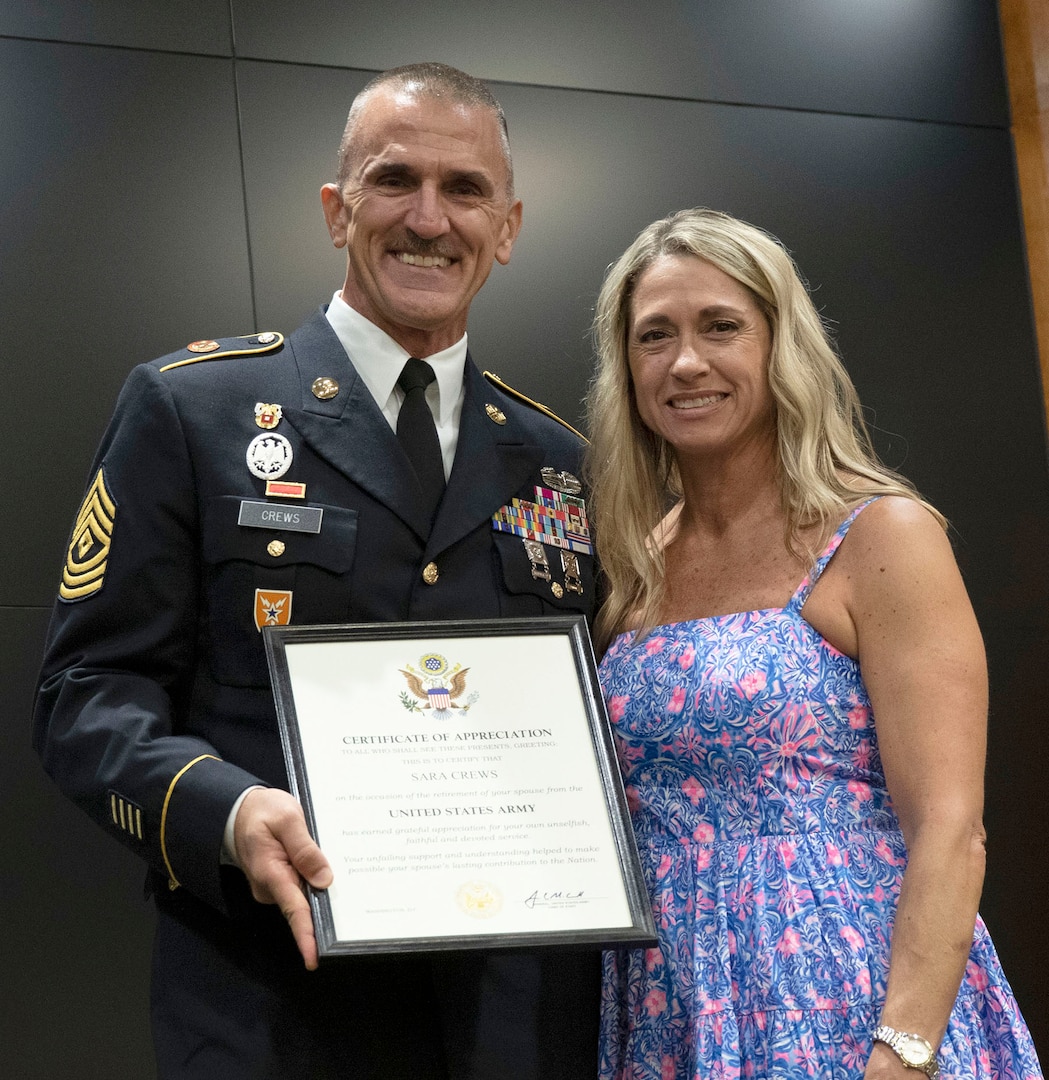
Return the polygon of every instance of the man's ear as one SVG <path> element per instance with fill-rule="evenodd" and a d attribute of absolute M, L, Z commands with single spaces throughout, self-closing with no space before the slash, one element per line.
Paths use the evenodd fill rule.
<path fill-rule="evenodd" d="M 347 230 L 349 214 L 340 189 L 335 183 L 329 183 L 322 186 L 320 194 L 324 216 L 334 247 L 339 248 L 344 247 L 347 242 Z"/>
<path fill-rule="evenodd" d="M 505 265 L 509 262 L 513 245 L 520 231 L 522 224 L 523 205 L 520 199 L 516 199 L 510 208 L 495 254 L 495 258 L 501 265 Z"/>

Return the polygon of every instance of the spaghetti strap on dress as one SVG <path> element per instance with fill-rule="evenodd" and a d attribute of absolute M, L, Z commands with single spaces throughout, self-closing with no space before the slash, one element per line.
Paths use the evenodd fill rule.
<path fill-rule="evenodd" d="M 850 512 L 786 606 L 661 625 L 638 641 L 632 631 L 617 637 L 600 664 L 600 677 L 612 723 L 659 936 L 658 948 L 604 954 L 600 1075 L 603 1080 L 733 1080 L 739 1078 L 857 1080 L 863 1075 L 885 992 L 890 937 L 907 851 L 885 785 L 871 705 L 856 662 L 829 644 L 801 615 L 809 595 L 867 501 Z M 938 1055 L 943 1077 L 1005 1080 L 1043 1077 L 1031 1039 L 982 920 L 977 920 L 968 966 Z"/>

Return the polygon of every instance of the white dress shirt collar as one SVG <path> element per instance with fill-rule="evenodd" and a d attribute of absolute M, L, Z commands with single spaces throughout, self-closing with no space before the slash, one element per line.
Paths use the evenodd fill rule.
<path fill-rule="evenodd" d="M 393 427 L 403 394 L 396 385 L 401 371 L 410 354 L 381 329 L 346 303 L 336 291 L 327 310 L 326 317 L 351 359 L 356 370 Z M 467 337 L 465 333 L 460 340 L 445 350 L 424 358 L 436 374 L 436 409 L 433 402 L 434 386 L 427 391 L 438 427 L 448 426 L 459 413 L 464 393 L 464 375 L 467 351 Z"/>

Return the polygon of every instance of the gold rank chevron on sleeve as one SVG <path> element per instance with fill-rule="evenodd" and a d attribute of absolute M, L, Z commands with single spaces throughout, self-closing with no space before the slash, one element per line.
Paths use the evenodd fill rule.
<path fill-rule="evenodd" d="M 96 593 L 102 588 L 109 554 L 117 507 L 107 490 L 103 471 L 100 467 L 79 509 L 68 549 L 59 590 L 60 599 L 67 601 L 82 600 Z"/>

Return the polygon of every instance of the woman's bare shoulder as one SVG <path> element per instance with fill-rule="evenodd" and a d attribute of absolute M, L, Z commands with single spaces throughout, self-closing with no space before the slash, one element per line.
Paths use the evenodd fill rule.
<path fill-rule="evenodd" d="M 950 540 L 940 521 L 928 508 L 916 499 L 894 495 L 881 497 L 864 509 L 854 521 L 835 561 L 839 562 L 838 571 L 848 579 L 857 615 L 871 602 L 893 603 L 893 597 L 932 599 L 940 590 L 947 589 L 953 592 L 960 583 L 960 577 Z"/>

